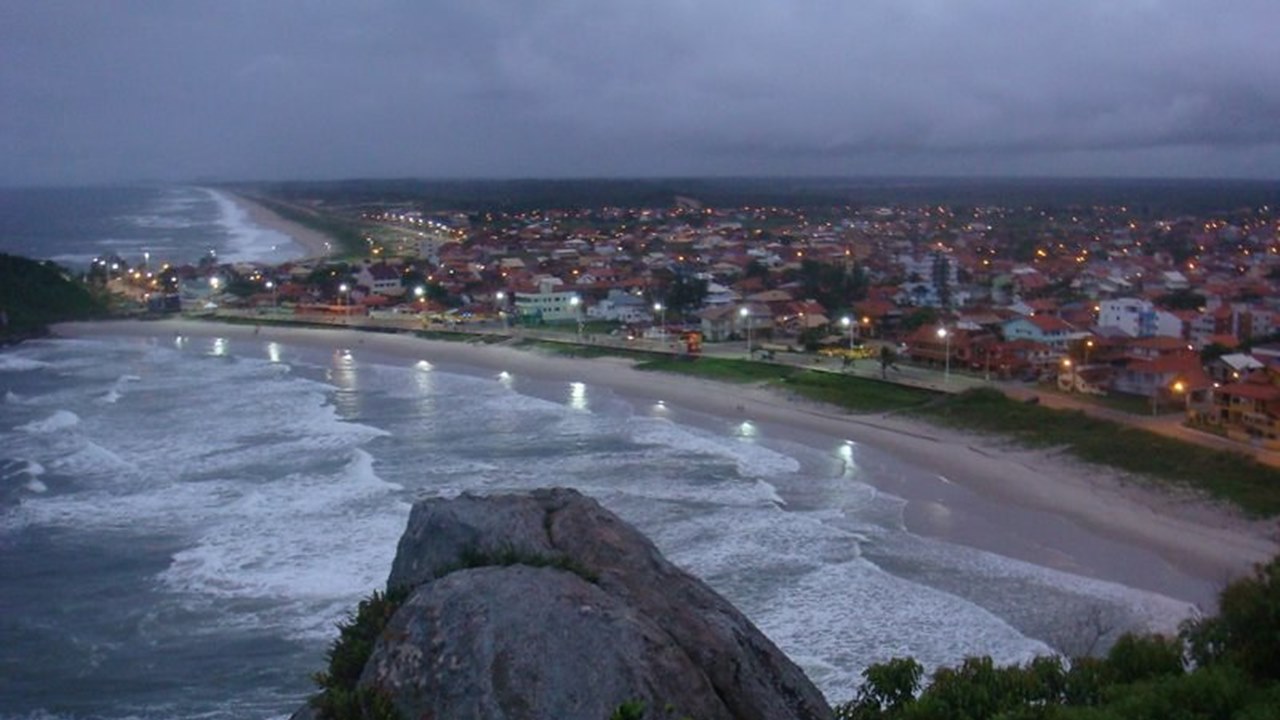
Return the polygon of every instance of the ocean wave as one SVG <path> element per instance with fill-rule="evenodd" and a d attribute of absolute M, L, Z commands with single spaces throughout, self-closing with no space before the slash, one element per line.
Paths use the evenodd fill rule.
<path fill-rule="evenodd" d="M 74 427 L 81 422 L 81 418 L 73 412 L 66 410 L 57 410 L 51 415 L 41 420 L 34 421 L 18 426 L 18 430 L 30 433 L 49 433 Z"/>
<path fill-rule="evenodd" d="M 633 438 L 637 442 L 700 455 L 710 455 L 734 462 L 742 476 L 767 479 L 791 474 L 800 470 L 800 462 L 796 459 L 762 446 L 753 440 L 755 430 L 750 421 L 744 421 L 733 427 L 737 437 L 729 437 L 678 424 L 661 418 L 638 418 L 627 424 Z"/>
<path fill-rule="evenodd" d="M 371 454 L 356 448 L 346 463 L 329 474 L 295 474 L 266 484 L 228 487 L 233 494 L 218 503 L 196 510 L 202 530 L 193 545 L 174 554 L 170 566 L 159 575 L 160 581 L 173 592 L 226 600 L 270 599 L 274 609 L 238 617 L 237 622 L 275 627 L 291 637 L 320 640 L 331 635 L 333 626 L 359 597 L 384 582 L 400 534 L 410 506 L 399 498 L 399 487 L 378 477 Z"/>
<path fill-rule="evenodd" d="M 0 372 L 24 372 L 37 370 L 48 367 L 48 363 L 43 361 L 7 353 L 0 353 Z"/>
<path fill-rule="evenodd" d="M 234 262 L 257 262 L 278 261 L 297 254 L 297 246 L 292 237 L 282 232 L 255 224 L 246 210 L 225 193 L 214 190 L 205 190 L 217 205 L 219 213 L 217 223 L 226 235 L 227 245 L 223 260 Z"/>

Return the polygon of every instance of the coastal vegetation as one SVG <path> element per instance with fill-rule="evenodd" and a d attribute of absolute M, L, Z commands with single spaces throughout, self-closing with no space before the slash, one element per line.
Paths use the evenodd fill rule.
<path fill-rule="evenodd" d="M 1185 622 L 1177 637 L 1132 634 L 1121 637 L 1103 658 L 1039 657 L 1023 665 L 996 666 L 989 657 L 968 658 L 958 667 L 935 669 L 928 685 L 922 689 L 923 667 L 912 658 L 898 658 L 867 668 L 856 699 L 835 708 L 839 720 L 1116 720 L 1138 718 L 1200 720 L 1261 720 L 1275 717 L 1280 704 L 1280 557 L 1255 569 L 1254 575 L 1232 583 L 1219 596 L 1219 615 Z"/>
<path fill-rule="evenodd" d="M 338 625 L 338 636 L 328 651 L 328 670 L 314 674 L 313 679 L 321 691 L 312 700 L 312 706 L 322 720 L 398 720 L 401 716 L 385 694 L 366 688 L 358 688 L 358 681 L 380 635 L 409 594 L 408 588 L 397 588 L 384 593 L 376 591 L 360 602 L 355 612 L 344 622 Z"/>
<path fill-rule="evenodd" d="M 919 406 L 910 411 L 926 421 L 976 431 L 995 433 L 1030 447 L 1057 448 L 1084 461 L 1108 466 L 1149 478 L 1204 492 L 1213 498 L 1234 504 L 1253 516 L 1268 517 L 1280 515 L 1280 471 L 1241 453 L 1212 449 L 1156 434 L 1139 428 L 1089 416 L 1078 410 L 1061 410 L 1018 402 L 993 389 L 976 389 L 939 401 Z"/>
<path fill-rule="evenodd" d="M 44 334 L 49 324 L 104 315 L 107 309 L 106 301 L 88 286 L 54 263 L 37 261 L 14 255 L 0 254 L 0 343 L 13 341 Z"/>

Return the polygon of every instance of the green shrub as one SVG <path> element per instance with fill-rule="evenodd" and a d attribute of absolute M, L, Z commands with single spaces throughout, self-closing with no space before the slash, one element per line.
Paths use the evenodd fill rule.
<path fill-rule="evenodd" d="M 398 720 L 399 714 L 385 693 L 372 688 L 358 688 L 358 682 L 379 637 L 409 593 L 408 588 L 396 588 L 384 594 L 374 590 L 371 596 L 360 602 L 355 613 L 338 626 L 339 635 L 328 651 L 328 670 L 312 677 L 322 691 L 312 699 L 312 705 L 323 720 Z"/>

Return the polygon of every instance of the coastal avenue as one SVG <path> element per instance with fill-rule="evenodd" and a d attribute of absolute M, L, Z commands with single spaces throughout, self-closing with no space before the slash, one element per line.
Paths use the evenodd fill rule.
<path fill-rule="evenodd" d="M 954 394 L 981 387 L 992 387 L 1017 400 L 1038 403 L 1053 409 L 1079 411 L 1091 417 L 1139 428 L 1181 441 L 1205 447 L 1251 455 L 1260 462 L 1280 468 L 1280 452 L 1240 444 L 1225 438 L 1197 431 L 1183 424 L 1184 415 L 1180 412 L 1152 416 L 1121 411 L 1069 395 L 1020 382 L 988 380 L 984 377 L 895 362 L 883 375 L 878 359 L 870 359 L 844 364 L 841 360 L 808 353 L 778 352 L 767 360 L 751 357 L 753 361 L 878 380 L 940 392 Z M 648 339 L 625 340 L 606 335 L 581 335 L 522 327 L 505 327 L 481 323 L 429 326 L 425 330 L 480 336 L 505 337 L 509 341 L 529 340 L 683 356 L 682 344 Z M 356 330 L 384 332 L 411 332 L 425 329 L 416 314 L 398 318 L 364 316 L 317 318 L 301 324 L 340 326 Z M 703 345 L 702 354 L 708 357 L 739 360 L 748 359 L 746 342 L 724 342 Z M 223 319 L 262 321 L 295 324 L 293 315 L 265 316 L 260 312 L 219 308 L 212 317 Z"/>

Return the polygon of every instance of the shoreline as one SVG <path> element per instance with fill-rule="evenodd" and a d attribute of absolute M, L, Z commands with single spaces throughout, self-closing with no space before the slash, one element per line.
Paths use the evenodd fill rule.
<path fill-rule="evenodd" d="M 236 204 L 246 211 L 250 221 L 258 226 L 285 234 L 304 252 L 297 260 L 309 260 L 323 258 L 333 255 L 337 242 L 334 238 L 279 215 L 271 209 L 244 195 L 229 191 L 221 191 Z"/>
<path fill-rule="evenodd" d="M 1208 608 L 1223 585 L 1280 552 L 1276 520 L 1250 520 L 1234 509 L 1164 487 L 1155 487 L 1108 468 L 1089 465 L 1051 451 L 1023 449 L 997 437 L 973 435 L 897 416 L 846 414 L 838 409 L 761 387 L 728 385 L 697 378 L 638 371 L 619 358 L 582 359 L 551 356 L 508 347 L 462 343 L 342 329 L 245 326 L 181 319 L 62 324 L 54 328 L 55 337 L 221 337 L 244 342 L 280 342 L 317 349 L 357 349 L 408 362 L 423 359 L 477 370 L 510 371 L 549 381 L 574 381 L 605 388 L 636 402 L 661 402 L 712 418 L 760 423 L 811 443 L 849 442 L 889 456 L 922 471 L 908 483 L 871 480 L 876 489 L 905 499 L 904 522 L 912 533 L 972 547 L 1060 571 L 1159 593 Z"/>

